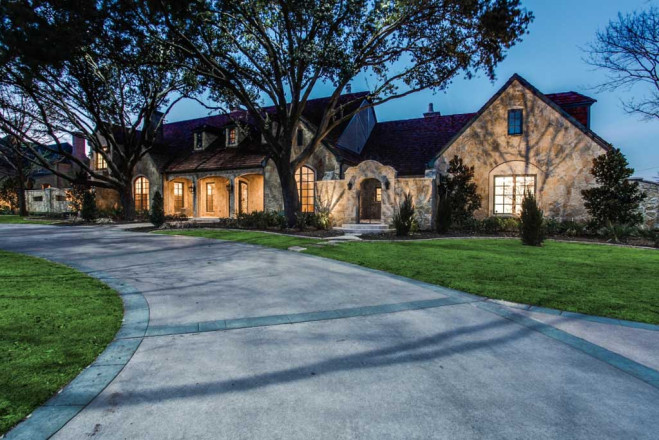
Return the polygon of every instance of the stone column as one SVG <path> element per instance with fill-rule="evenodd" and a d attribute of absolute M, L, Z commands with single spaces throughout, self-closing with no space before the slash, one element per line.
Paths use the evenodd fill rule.
<path fill-rule="evenodd" d="M 199 217 L 198 210 L 198 199 L 197 195 L 198 191 L 197 178 L 196 176 L 192 176 L 192 183 L 193 191 L 192 195 L 193 207 L 193 217 Z"/>
<path fill-rule="evenodd" d="M 235 212 L 235 190 L 236 192 L 235 183 L 235 177 L 233 176 L 229 178 L 230 183 L 229 198 L 229 216 L 230 218 L 234 218 L 236 217 Z"/>

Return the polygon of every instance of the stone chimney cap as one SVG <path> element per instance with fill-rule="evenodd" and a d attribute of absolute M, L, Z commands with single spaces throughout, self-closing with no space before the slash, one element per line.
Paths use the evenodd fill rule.
<path fill-rule="evenodd" d="M 428 104 L 428 111 L 422 115 L 425 117 L 438 116 L 439 116 L 442 114 L 438 111 L 434 111 L 434 105 L 432 102 Z"/>

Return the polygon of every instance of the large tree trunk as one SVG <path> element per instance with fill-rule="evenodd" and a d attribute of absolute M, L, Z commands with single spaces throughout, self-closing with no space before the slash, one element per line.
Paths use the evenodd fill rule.
<path fill-rule="evenodd" d="M 132 221 L 135 217 L 135 202 L 131 185 L 129 185 L 119 190 L 120 201 L 123 213 L 123 219 L 128 221 Z"/>
<path fill-rule="evenodd" d="M 298 213 L 300 209 L 299 202 L 299 197 L 294 173 L 291 169 L 290 163 L 286 160 L 281 165 L 277 164 L 278 172 L 282 189 L 282 193 L 284 204 L 284 211 L 287 221 L 288 227 L 292 227 L 295 226 L 296 220 L 296 213 Z"/>
<path fill-rule="evenodd" d="M 23 166 L 21 162 L 22 159 L 19 158 L 18 162 L 17 171 L 17 194 L 19 213 L 20 217 L 25 217 L 29 214 L 27 209 L 27 205 L 25 193 L 25 182 L 26 180 L 24 174 Z"/>

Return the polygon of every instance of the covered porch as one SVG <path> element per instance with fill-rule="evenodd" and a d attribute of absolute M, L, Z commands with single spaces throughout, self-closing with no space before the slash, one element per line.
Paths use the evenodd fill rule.
<path fill-rule="evenodd" d="M 189 218 L 206 220 L 222 218 L 234 218 L 241 213 L 248 213 L 264 210 L 264 178 L 263 171 L 259 169 L 242 171 L 169 175 L 164 182 L 164 202 L 166 215 L 183 215 Z"/>

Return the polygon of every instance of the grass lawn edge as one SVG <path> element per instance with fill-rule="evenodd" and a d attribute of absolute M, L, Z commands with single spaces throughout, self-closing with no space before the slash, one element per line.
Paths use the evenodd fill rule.
<path fill-rule="evenodd" d="M 35 335 L 26 334 L 25 341 L 16 337 L 18 332 L 33 325 L 27 320 L 14 322 L 23 311 L 13 311 L 7 322 L 0 321 L 1 327 L 5 329 L 5 337 L 0 339 L 2 345 L 9 344 L 13 338 L 18 348 L 19 355 L 10 360 L 11 353 L 7 352 L 7 369 L 1 372 L 5 377 L 3 381 L 14 378 L 8 371 L 25 368 L 30 376 L 26 378 L 21 376 L 16 378 L 18 383 L 26 387 L 33 388 L 43 380 L 47 384 L 28 394 L 27 401 L 16 401 L 17 396 L 4 387 L 7 394 L 1 401 L 13 403 L 16 407 L 13 413 L 0 412 L 0 438 L 22 425 L 41 408 L 51 400 L 57 398 L 67 386 L 73 382 L 92 366 L 114 341 L 116 336 L 121 329 L 126 307 L 120 293 L 98 278 L 90 276 L 76 267 L 21 253 L 0 250 L 0 256 L 4 260 L 8 255 L 14 257 L 23 264 L 35 265 L 40 273 L 34 277 L 55 275 L 61 278 L 55 281 L 61 284 L 63 290 L 71 289 L 83 291 L 87 294 L 83 296 L 74 295 L 60 298 L 55 302 L 81 304 L 87 301 L 79 319 L 69 319 L 68 315 L 75 314 L 75 309 L 62 314 L 66 323 L 58 325 L 70 326 L 58 336 L 63 345 L 74 339 L 73 346 L 48 345 L 51 341 L 38 343 L 32 341 L 33 338 L 46 340 L 56 335 L 57 331 L 36 330 Z M 25 355 L 21 356 L 20 351 L 34 351 L 35 356 L 44 355 L 44 348 L 46 353 L 55 352 L 59 358 L 43 360 L 44 367 L 39 367 L 39 360 L 35 360 L 30 372 L 31 359 Z M 28 298 L 42 282 L 37 280 L 34 285 L 26 287 L 24 296 L 27 302 L 31 300 L 42 307 L 49 302 L 38 296 L 43 292 L 37 292 L 33 298 Z M 36 313 L 45 317 L 38 322 L 47 322 L 52 319 L 48 314 L 57 310 L 38 309 L 31 310 L 28 305 L 24 318 L 31 318 Z M 94 321 L 94 313 L 99 313 L 97 332 L 80 334 L 80 330 Z M 13 299 L 0 297 L 5 306 Z M 5 289 L 11 293 L 15 293 L 12 285 Z M 65 364 L 60 363 L 62 358 L 71 360 Z M 59 362 L 59 370 L 52 367 Z M 5 273 L 5 280 L 11 283 Z M 20 309 L 22 304 L 15 304 Z M 90 289 L 94 294 L 89 295 Z"/>

